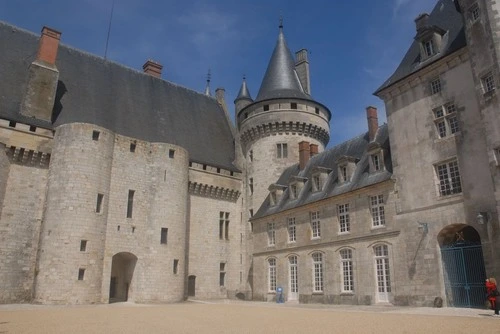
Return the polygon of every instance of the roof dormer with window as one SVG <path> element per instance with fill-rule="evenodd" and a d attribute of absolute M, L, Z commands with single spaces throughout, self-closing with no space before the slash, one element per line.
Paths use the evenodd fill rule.
<path fill-rule="evenodd" d="M 376 172 L 385 170 L 384 157 L 384 151 L 381 147 L 379 143 L 375 142 L 373 142 L 369 144 L 367 149 L 367 153 L 369 157 L 369 173 L 374 173 Z"/>
<path fill-rule="evenodd" d="M 269 199 L 270 201 L 270 206 L 274 206 L 278 204 L 280 201 L 282 197 L 284 191 L 287 187 L 283 185 L 275 184 L 271 184 L 268 189 L 270 193 Z"/>
<path fill-rule="evenodd" d="M 323 190 L 328 178 L 329 174 L 332 170 L 328 168 L 318 166 L 313 168 L 311 178 L 312 183 L 311 187 L 311 191 L 314 192 L 318 192 Z"/>
<path fill-rule="evenodd" d="M 446 45 L 446 41 L 443 39 L 447 38 L 447 31 L 444 30 L 437 26 L 429 24 L 428 20 L 430 16 L 426 13 L 419 15 L 415 20 L 417 33 L 414 39 L 420 43 L 420 61 L 423 62 L 427 60 L 437 54 L 441 52 L 442 45 Z"/>
<path fill-rule="evenodd" d="M 343 183 L 350 182 L 353 174 L 354 174 L 356 167 L 356 165 L 359 160 L 359 159 L 349 156 L 342 156 L 336 161 L 338 168 L 338 177 L 339 183 Z"/>
<path fill-rule="evenodd" d="M 301 192 L 304 187 L 305 183 L 307 180 L 307 178 L 297 176 L 293 176 L 290 178 L 289 187 L 289 196 L 290 200 L 294 200 L 298 198 Z"/>

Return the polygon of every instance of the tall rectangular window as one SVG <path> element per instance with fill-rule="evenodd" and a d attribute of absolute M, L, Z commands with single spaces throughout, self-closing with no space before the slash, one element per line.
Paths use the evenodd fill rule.
<path fill-rule="evenodd" d="M 92 138 L 94 141 L 98 141 L 99 140 L 100 132 L 96 130 L 94 130 L 92 134 Z"/>
<path fill-rule="evenodd" d="M 423 44 L 426 56 L 429 57 L 435 54 L 434 45 L 433 40 L 431 39 L 426 41 Z"/>
<path fill-rule="evenodd" d="M 85 270 L 86 269 L 80 268 L 78 274 L 78 280 L 84 280 Z"/>
<path fill-rule="evenodd" d="M 437 79 L 432 80 L 430 84 L 431 88 L 431 92 L 432 94 L 436 94 L 440 92 L 441 92 L 442 86 L 441 88 L 441 83 L 440 78 L 435 78 Z"/>
<path fill-rule="evenodd" d="M 249 161 L 252 162 L 253 162 L 253 150 L 250 150 L 249 153 Z"/>
<path fill-rule="evenodd" d="M 222 287 L 226 286 L 225 285 L 225 274 L 226 276 L 225 265 L 227 265 L 223 262 L 221 262 L 220 265 L 220 270 L 219 285 Z"/>
<path fill-rule="evenodd" d="M 342 277 L 342 292 L 353 292 L 354 290 L 353 270 L 352 255 L 352 249 L 342 249 L 340 252 L 341 267 Z"/>
<path fill-rule="evenodd" d="M 270 258 L 268 261 L 268 279 L 269 279 L 268 283 L 269 291 L 271 292 L 275 292 L 276 290 L 276 259 L 274 258 Z"/>
<path fill-rule="evenodd" d="M 475 3 L 469 10 L 469 14 L 472 22 L 474 22 L 479 19 L 480 15 L 479 7 L 477 3 Z"/>
<path fill-rule="evenodd" d="M 459 131 L 459 127 L 455 105 L 452 103 L 450 103 L 439 107 L 433 110 L 435 126 L 436 126 L 436 130 L 438 134 L 439 138 L 443 138 L 449 135 L 457 133 Z"/>
<path fill-rule="evenodd" d="M 268 240 L 268 245 L 270 246 L 274 246 L 275 244 L 275 223 L 273 222 L 267 224 Z"/>
<path fill-rule="evenodd" d="M 313 263 L 313 292 L 322 292 L 323 290 L 323 254 L 321 253 L 315 253 L 312 255 Z"/>
<path fill-rule="evenodd" d="M 340 233 L 345 233 L 350 232 L 350 223 L 349 208 L 349 204 L 338 205 L 338 209 L 339 229 Z"/>
<path fill-rule="evenodd" d="M 313 187 L 313 191 L 318 191 L 322 190 L 320 175 L 318 174 L 314 175 L 313 175 L 312 179 L 313 181 L 312 185 Z"/>
<path fill-rule="evenodd" d="M 375 154 L 371 155 L 373 166 L 373 167 L 375 171 L 379 171 L 381 169 L 380 162 L 380 158 L 379 154 Z"/>
<path fill-rule="evenodd" d="M 277 146 L 277 158 L 286 158 L 288 157 L 288 153 L 287 144 L 285 143 L 278 143 Z"/>
<path fill-rule="evenodd" d="M 179 261 L 178 259 L 174 259 L 173 262 L 173 274 L 177 274 L 178 272 L 178 265 Z"/>
<path fill-rule="evenodd" d="M 135 191 L 133 190 L 129 190 L 128 195 L 127 213 L 127 218 L 132 218 L 133 211 L 133 207 L 134 195 Z"/>
<path fill-rule="evenodd" d="M 133 152 L 131 153 L 135 152 L 136 148 L 136 142 L 132 142 L 131 144 L 130 142 L 130 149 L 129 147 L 130 152 Z"/>
<path fill-rule="evenodd" d="M 225 212 L 221 211 L 220 213 L 219 226 L 219 237 L 222 241 L 224 239 L 228 240 L 229 238 L 229 222 L 230 224 L 229 217 L 229 212 Z"/>
<path fill-rule="evenodd" d="M 98 193 L 97 197 L 96 208 L 96 213 L 101 213 L 102 208 L 103 196 L 105 195 Z"/>
<path fill-rule="evenodd" d="M 87 247 L 87 240 L 81 240 L 80 246 L 80 250 L 81 252 L 85 252 Z"/>
<path fill-rule="evenodd" d="M 163 244 L 167 244 L 168 236 L 168 228 L 161 228 L 161 238 L 160 243 Z"/>
<path fill-rule="evenodd" d="M 319 211 L 315 211 L 310 213 L 311 224 L 312 236 L 313 239 L 322 237 L 321 236 L 320 219 L 320 215 Z"/>
<path fill-rule="evenodd" d="M 481 78 L 481 80 L 483 88 L 484 93 L 487 93 L 492 91 L 495 90 L 495 83 L 494 78 L 492 73 L 491 72 Z"/>
<path fill-rule="evenodd" d="M 445 163 L 436 166 L 436 170 L 439 181 L 439 192 L 441 196 L 443 196 L 461 193 L 462 192 L 460 174 L 458 164 L 456 160 Z"/>
<path fill-rule="evenodd" d="M 295 242 L 296 240 L 296 224 L 295 217 L 289 217 L 288 220 L 288 242 Z"/>
<path fill-rule="evenodd" d="M 385 215 L 384 202 L 383 195 L 379 195 L 375 196 L 371 196 L 370 199 L 371 208 L 372 220 L 372 226 L 375 227 L 384 226 L 385 224 Z"/>
<path fill-rule="evenodd" d="M 250 195 L 252 195 L 254 191 L 254 189 L 253 178 L 249 178 L 249 185 Z"/>

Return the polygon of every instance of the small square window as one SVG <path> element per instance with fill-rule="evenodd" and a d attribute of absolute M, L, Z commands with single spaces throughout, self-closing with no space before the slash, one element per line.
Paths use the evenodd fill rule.
<path fill-rule="evenodd" d="M 442 87 L 441 86 L 441 82 L 439 78 L 435 78 L 437 79 L 432 80 L 430 84 L 431 86 L 431 92 L 432 94 L 436 94 L 440 92 L 441 92 Z"/>
<path fill-rule="evenodd" d="M 92 134 L 92 138 L 94 141 L 98 141 L 99 140 L 100 132 L 95 130 L 94 130 Z"/>
<path fill-rule="evenodd" d="M 29 129 L 30 132 L 36 132 L 36 126 L 30 126 Z"/>
<path fill-rule="evenodd" d="M 169 151 L 169 158 L 174 158 L 175 150 L 171 149 Z"/>
<path fill-rule="evenodd" d="M 87 244 L 87 240 L 81 240 L 80 246 L 80 250 L 81 252 L 85 252 L 86 250 Z"/>
<path fill-rule="evenodd" d="M 319 108 L 315 108 L 315 112 L 318 116 L 320 112 Z"/>
<path fill-rule="evenodd" d="M 14 121 L 10 121 L 9 123 L 9 127 L 16 127 L 16 122 Z"/>
<path fill-rule="evenodd" d="M 297 103 L 293 103 L 292 101 L 291 105 L 291 109 L 297 109 Z"/>
<path fill-rule="evenodd" d="M 131 143 L 130 144 L 130 152 L 133 152 L 131 153 L 135 152 L 136 148 L 136 144 L 137 143 L 133 142 Z"/>
<path fill-rule="evenodd" d="M 269 111 L 269 105 L 264 105 L 263 108 L 264 111 Z"/>
<path fill-rule="evenodd" d="M 86 269 L 80 268 L 78 274 L 78 280 L 84 280 L 85 270 Z"/>

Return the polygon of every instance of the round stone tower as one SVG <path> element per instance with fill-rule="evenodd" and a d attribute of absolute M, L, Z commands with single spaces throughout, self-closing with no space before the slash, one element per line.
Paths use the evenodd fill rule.
<path fill-rule="evenodd" d="M 280 23 L 278 39 L 272 55 L 258 94 L 255 100 L 251 99 L 245 80 L 235 101 L 236 118 L 243 152 L 245 156 L 247 214 L 251 215 L 256 212 L 267 195 L 269 185 L 275 183 L 286 168 L 299 162 L 299 142 L 305 141 L 312 145 L 312 151 L 322 152 L 329 141 L 329 122 L 331 115 L 327 107 L 313 99 L 310 94 L 309 67 L 306 50 L 297 51 L 295 62 L 285 40 L 282 27 Z"/>

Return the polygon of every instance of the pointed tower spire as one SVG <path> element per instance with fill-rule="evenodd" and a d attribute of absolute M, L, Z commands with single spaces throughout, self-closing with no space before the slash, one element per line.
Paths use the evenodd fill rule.
<path fill-rule="evenodd" d="M 295 70 L 295 64 L 294 59 L 286 43 L 283 31 L 283 19 L 280 17 L 279 33 L 277 42 L 270 60 L 256 100 L 259 101 L 275 98 L 300 98 L 311 99 L 304 91 Z"/>
<path fill-rule="evenodd" d="M 209 68 L 207 75 L 206 86 L 205 91 L 205 95 L 207 96 L 211 96 L 210 87 L 211 76 L 211 72 Z"/>
<path fill-rule="evenodd" d="M 237 98 L 236 97 L 235 102 L 241 99 L 246 99 L 252 101 L 253 101 L 251 97 L 250 93 L 247 86 L 246 80 L 246 76 L 244 74 L 242 84 L 239 91 Z"/>

